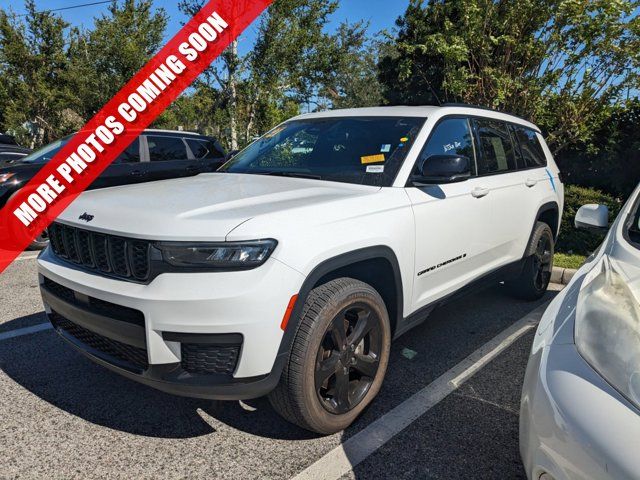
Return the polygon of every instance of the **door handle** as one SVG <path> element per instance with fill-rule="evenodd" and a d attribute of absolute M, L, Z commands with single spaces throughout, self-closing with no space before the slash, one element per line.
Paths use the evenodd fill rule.
<path fill-rule="evenodd" d="M 139 170 L 135 170 L 131 172 L 132 177 L 133 176 L 141 176 L 145 173 Z"/>
<path fill-rule="evenodd" d="M 486 188 L 476 187 L 471 192 L 472 196 L 476 198 L 481 198 L 487 196 L 490 192 L 490 190 Z"/>
<path fill-rule="evenodd" d="M 533 186 L 537 185 L 538 181 L 534 179 L 529 178 L 525 181 L 525 185 L 530 188 L 535 187 Z"/>

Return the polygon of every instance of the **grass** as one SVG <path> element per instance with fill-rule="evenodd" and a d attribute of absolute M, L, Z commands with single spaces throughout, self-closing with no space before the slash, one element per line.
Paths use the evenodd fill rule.
<path fill-rule="evenodd" d="M 577 269 L 583 264 L 586 259 L 586 257 L 582 255 L 570 254 L 556 253 L 554 257 L 554 266 L 562 268 Z"/>

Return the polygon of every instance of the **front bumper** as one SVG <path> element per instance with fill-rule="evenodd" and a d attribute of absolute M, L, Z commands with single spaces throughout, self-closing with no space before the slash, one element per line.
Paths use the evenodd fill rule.
<path fill-rule="evenodd" d="M 47 248 L 38 259 L 40 282 L 46 311 L 59 334 L 94 361 L 129 378 L 170 393 L 193 397 L 223 399 L 243 399 L 259 397 L 275 387 L 288 352 L 282 341 L 281 321 L 291 296 L 298 292 L 305 277 L 273 258 L 257 269 L 237 272 L 169 273 L 161 275 L 146 286 L 97 275 L 58 259 Z"/>
<path fill-rule="evenodd" d="M 529 479 L 538 480 L 544 472 L 555 480 L 584 478 L 613 479 L 637 479 L 640 471 L 640 413 L 622 397 L 583 360 L 573 344 L 552 344 L 534 352 L 530 358 L 524 383 L 520 417 L 520 447 L 522 457 Z"/>

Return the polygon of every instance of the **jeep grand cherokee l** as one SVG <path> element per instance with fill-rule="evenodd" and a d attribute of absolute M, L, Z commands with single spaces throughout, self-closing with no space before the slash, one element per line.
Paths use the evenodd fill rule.
<path fill-rule="evenodd" d="M 211 399 L 247 399 L 269 394 L 272 405 L 284 418 L 314 432 L 331 433 L 346 428 L 377 395 L 385 375 L 391 340 L 425 320 L 431 310 L 468 286 L 503 281 L 514 294 L 527 299 L 541 298 L 549 283 L 555 242 L 563 205 L 563 187 L 556 164 L 536 125 L 516 117 L 479 108 L 451 107 L 388 107 L 305 114 L 279 125 L 222 166 L 223 172 L 83 193 L 50 228 L 51 245 L 38 259 L 41 289 L 47 314 L 59 334 L 91 359 L 131 379 L 174 394 Z"/>

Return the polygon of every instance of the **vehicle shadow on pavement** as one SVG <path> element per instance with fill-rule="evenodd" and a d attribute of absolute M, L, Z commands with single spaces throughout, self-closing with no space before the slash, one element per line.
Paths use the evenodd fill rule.
<path fill-rule="evenodd" d="M 52 330 L 3 341 L 0 350 L 0 369 L 20 386 L 55 407 L 89 422 L 120 431 L 149 437 L 183 439 L 209 435 L 227 427 L 256 436 L 284 440 L 311 440 L 319 437 L 288 423 L 274 412 L 266 398 L 242 402 L 217 402 L 179 397 L 166 394 L 124 378 L 93 363 L 67 345 Z M 508 298 L 500 286 L 461 299 L 434 312 L 425 323 L 400 338 L 393 344 L 387 378 L 377 399 L 350 428 L 341 434 L 343 442 L 434 380 L 498 333 L 544 302 L 550 300 L 557 292 L 550 292 L 539 302 L 521 302 Z M 6 329 L 19 328 L 33 321 L 24 317 L 4 323 Z"/>
<path fill-rule="evenodd" d="M 47 322 L 47 318 L 43 312 L 34 314 L 28 315 L 6 322 L 0 323 L 0 334 L 22 328 L 30 327 L 41 324 Z"/>
<path fill-rule="evenodd" d="M 19 385 L 55 407 L 89 422 L 124 432 L 143 436 L 163 438 L 190 438 L 216 433 L 215 424 L 217 420 L 241 430 L 261 436 L 290 440 L 316 438 L 313 434 L 285 422 L 272 410 L 266 398 L 247 402 L 242 405 L 238 402 L 220 402 L 180 397 L 166 394 L 124 378 L 93 363 L 71 348 L 51 330 L 3 341 L 0 350 L 0 369 Z M 41 313 L 6 322 L 3 326 L 5 332 L 23 327 L 31 317 L 40 318 L 40 324 L 46 317 Z"/>

